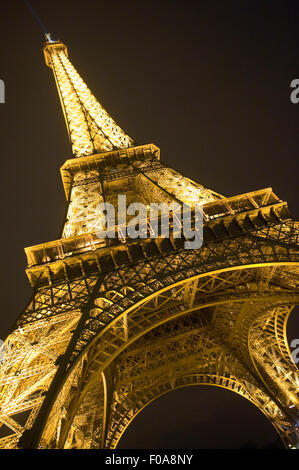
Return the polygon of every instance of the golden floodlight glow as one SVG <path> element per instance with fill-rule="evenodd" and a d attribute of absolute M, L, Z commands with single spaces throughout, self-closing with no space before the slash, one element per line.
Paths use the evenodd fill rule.
<path fill-rule="evenodd" d="M 184 176 L 161 161 L 159 148 L 152 144 L 136 146 L 98 103 L 70 62 L 66 46 L 48 35 L 44 51 L 46 63 L 53 71 L 75 158 L 68 159 L 60 169 L 67 202 L 64 225 L 59 239 L 25 248 L 28 264 L 26 272 L 34 291 L 31 300 L 15 324 L 1 349 L 0 366 L 0 448 L 39 448 L 60 449 L 115 448 L 132 420 L 157 397 L 176 389 L 192 385 L 218 386 L 240 395 L 255 405 L 273 425 L 286 447 L 296 447 L 299 441 L 298 422 L 299 375 L 288 345 L 286 326 L 290 313 L 299 300 L 299 225 L 290 215 L 286 202 L 280 200 L 270 187 L 231 197 L 225 197 Z M 155 222 L 146 218 L 148 232 L 145 239 L 130 239 L 125 234 L 126 221 L 120 220 L 116 239 L 99 238 L 94 230 L 100 217 L 97 208 L 103 201 L 109 203 L 120 213 L 126 210 L 116 207 L 119 195 L 126 195 L 125 209 L 136 202 L 148 207 L 151 203 L 199 206 L 203 221 L 203 246 L 195 249 L 184 249 L 184 240 L 171 234 L 150 238 Z"/>

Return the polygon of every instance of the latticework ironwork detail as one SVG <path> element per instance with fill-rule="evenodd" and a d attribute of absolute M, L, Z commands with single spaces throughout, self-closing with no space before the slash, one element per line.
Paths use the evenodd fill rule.
<path fill-rule="evenodd" d="M 289 315 L 299 299 L 299 224 L 292 219 L 285 202 L 280 201 L 271 188 L 226 198 L 184 177 L 159 160 L 159 149 L 152 144 L 136 147 L 98 104 L 68 60 L 65 46 L 61 43 L 48 43 L 45 48 L 46 62 L 54 71 L 76 159 L 67 160 L 61 170 L 68 206 L 61 239 L 25 249 L 28 261 L 27 275 L 33 288 L 33 298 L 12 329 L 5 343 L 5 357 L 0 369 L 0 448 L 114 448 L 130 423 L 142 409 L 159 396 L 177 388 L 192 385 L 210 385 L 222 387 L 237 393 L 254 403 L 274 426 L 286 446 L 298 446 L 299 374 L 288 347 L 286 328 Z M 119 194 L 126 195 L 128 203 L 175 202 L 180 205 L 199 206 L 203 217 L 203 246 L 193 250 L 185 249 L 185 238 L 150 237 L 151 227 L 148 221 L 146 239 L 131 240 L 116 226 L 116 238 L 112 240 L 97 238 L 96 228 L 100 215 L 96 207 L 104 201 L 115 205 Z"/>
<path fill-rule="evenodd" d="M 115 122 L 103 108 L 90 91 L 67 57 L 66 47 L 60 42 L 47 44 L 45 48 L 45 52 L 47 64 L 52 68 L 56 81 L 67 126 L 72 144 L 73 152 L 75 156 L 89 155 L 100 152 L 106 152 L 118 148 L 126 148 L 132 146 L 133 142 Z"/>

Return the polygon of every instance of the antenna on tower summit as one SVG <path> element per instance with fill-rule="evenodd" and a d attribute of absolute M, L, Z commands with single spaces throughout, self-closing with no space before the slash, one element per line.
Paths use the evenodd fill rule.
<path fill-rule="evenodd" d="M 45 37 L 47 42 L 50 43 L 56 42 L 52 40 L 51 35 L 50 33 L 45 33 Z"/>

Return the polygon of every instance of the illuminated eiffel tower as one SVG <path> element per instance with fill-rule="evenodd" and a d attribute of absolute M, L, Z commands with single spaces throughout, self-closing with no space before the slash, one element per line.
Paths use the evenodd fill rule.
<path fill-rule="evenodd" d="M 158 397 L 172 390 L 191 385 L 211 385 L 226 388 L 250 400 L 271 422 L 287 447 L 298 446 L 298 370 L 292 360 L 286 336 L 286 324 L 292 308 L 298 303 L 299 227 L 288 212 L 287 203 L 280 200 L 270 188 L 226 198 L 190 180 L 160 161 L 160 149 L 152 144 L 137 146 L 118 126 L 94 97 L 72 65 L 65 45 L 48 37 L 44 50 L 46 63 L 54 75 L 73 151 L 73 157 L 62 164 L 61 173 L 68 206 L 63 230 L 60 239 L 25 249 L 28 261 L 27 274 L 33 289 L 32 300 L 17 321 L 6 341 L 4 362 L 1 367 L 0 448 L 114 448 L 130 423 L 141 410 Z M 200 204 L 204 220 L 203 245 L 200 249 L 185 249 L 183 238 L 163 237 L 129 240 L 119 226 L 117 239 L 100 238 L 96 236 L 97 206 L 104 201 L 115 204 L 119 194 L 125 194 L 128 202 L 157 203 Z"/>

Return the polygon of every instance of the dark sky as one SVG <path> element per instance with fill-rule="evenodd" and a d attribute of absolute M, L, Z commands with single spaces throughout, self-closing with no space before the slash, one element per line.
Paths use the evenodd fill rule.
<path fill-rule="evenodd" d="M 297 200 L 299 106 L 290 102 L 290 82 L 299 76 L 298 54 L 299 50 L 299 7 L 297 1 L 264 1 L 122 0 L 101 1 L 97 0 L 31 0 L 54 39 L 62 39 L 68 46 L 71 60 L 99 100 L 120 125 L 139 144 L 153 142 L 161 148 L 162 159 L 189 177 L 222 194 L 230 196 L 271 186 L 280 198 L 287 201 L 294 216 L 299 215 Z M 0 235 L 2 266 L 1 272 L 2 306 L 0 320 L 0 337 L 4 337 L 30 297 L 31 290 L 24 272 L 25 262 L 23 247 L 58 239 L 65 212 L 65 202 L 59 171 L 64 160 L 71 157 L 67 133 L 51 71 L 45 66 L 42 53 L 43 37 L 40 28 L 22 0 L 1 1 L 0 13 L 0 77 L 6 84 L 6 104 L 0 104 L 1 141 L 1 215 L 2 229 Z M 241 423 L 247 430 L 264 425 L 265 441 L 271 439 L 268 423 L 252 412 L 251 405 L 232 394 L 224 400 L 225 391 L 215 390 L 210 399 L 210 404 L 223 402 L 220 416 L 228 418 L 243 406 L 246 420 Z M 199 443 L 208 425 L 210 433 L 219 435 L 215 413 L 208 416 L 207 407 L 201 422 L 199 411 L 197 424 L 191 427 L 190 436 L 197 432 Z M 152 405 L 171 410 L 180 403 L 183 409 L 185 400 L 177 397 L 188 392 L 178 391 L 163 398 L 163 406 L 158 401 Z M 147 427 L 146 409 L 131 427 L 134 437 Z M 193 406 L 199 406 L 207 400 L 206 391 L 195 388 L 191 393 Z M 290 338 L 299 337 L 298 322 L 292 314 L 289 331 Z M 169 446 L 180 441 L 170 428 L 163 431 Z M 188 441 L 188 421 L 180 424 Z M 156 436 L 160 426 L 150 428 Z M 230 445 L 236 442 L 232 431 Z M 253 438 L 250 432 L 244 441 Z"/>
<path fill-rule="evenodd" d="M 195 386 L 179 389 L 162 396 L 145 408 L 135 419 L 133 424 L 129 426 L 119 442 L 118 448 L 122 449 L 131 448 L 152 448 L 159 449 L 163 448 L 220 449 L 232 448 L 237 449 L 245 445 L 252 447 L 256 445 L 261 447 L 276 443 L 277 437 L 275 430 L 260 411 L 252 404 L 240 396 L 230 391 L 211 386 Z"/>

